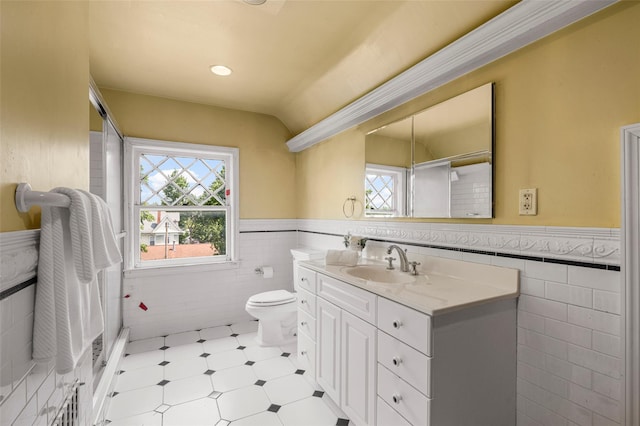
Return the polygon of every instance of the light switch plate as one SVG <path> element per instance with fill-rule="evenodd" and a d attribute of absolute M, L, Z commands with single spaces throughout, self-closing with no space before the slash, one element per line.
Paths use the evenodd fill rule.
<path fill-rule="evenodd" d="M 530 189 L 521 189 L 519 192 L 519 215 L 537 215 L 537 188 Z"/>

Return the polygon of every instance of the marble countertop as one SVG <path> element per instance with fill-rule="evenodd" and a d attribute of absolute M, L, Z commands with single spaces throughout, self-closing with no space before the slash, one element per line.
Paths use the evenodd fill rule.
<path fill-rule="evenodd" d="M 362 258 L 357 266 L 324 265 L 324 261 L 300 261 L 301 266 L 369 291 L 373 293 L 430 315 L 434 316 L 490 302 L 519 297 L 519 270 L 456 260 L 425 256 L 419 274 L 413 282 L 400 284 L 371 281 L 355 277 L 347 273 L 347 269 L 365 265 L 379 265 L 384 268 L 384 262 Z"/>

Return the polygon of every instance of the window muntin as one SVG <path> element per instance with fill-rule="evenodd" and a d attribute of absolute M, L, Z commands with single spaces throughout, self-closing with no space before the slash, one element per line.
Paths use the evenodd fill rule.
<path fill-rule="evenodd" d="M 406 169 L 397 167 L 369 164 L 367 164 L 365 172 L 365 214 L 368 216 L 403 216 L 406 211 Z"/>
<path fill-rule="evenodd" d="M 128 258 L 131 267 L 140 268 L 159 266 L 228 262 L 236 259 L 235 242 L 237 231 L 237 184 L 237 149 L 212 146 L 130 139 L 128 146 L 131 173 L 130 202 L 130 244 Z"/>

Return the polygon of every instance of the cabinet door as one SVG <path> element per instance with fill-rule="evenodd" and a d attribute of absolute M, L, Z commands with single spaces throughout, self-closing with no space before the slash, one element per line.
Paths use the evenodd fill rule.
<path fill-rule="evenodd" d="M 358 426 L 374 424 L 376 393 L 376 328 L 359 318 L 345 311 L 342 311 L 341 332 L 341 364 L 342 368 L 341 383 L 341 407 L 347 416 Z"/>
<path fill-rule="evenodd" d="M 317 382 L 331 398 L 336 404 L 340 404 L 340 352 L 341 340 L 340 335 L 341 329 L 340 325 L 341 309 L 321 298 L 317 299 L 317 315 L 316 319 L 317 329 L 316 337 L 317 341 L 316 362 L 316 368 Z"/>

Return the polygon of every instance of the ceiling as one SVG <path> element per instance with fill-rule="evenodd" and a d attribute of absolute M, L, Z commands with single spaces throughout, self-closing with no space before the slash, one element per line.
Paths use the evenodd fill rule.
<path fill-rule="evenodd" d="M 238 0 L 211 0 L 203 1 L 90 1 L 90 70 L 95 83 L 100 87 L 267 114 L 278 117 L 295 136 L 513 5 L 516 1 L 410 0 L 269 0 L 261 6 L 253 6 Z M 214 64 L 224 64 L 234 71 L 229 77 L 214 76 L 209 69 Z"/>

